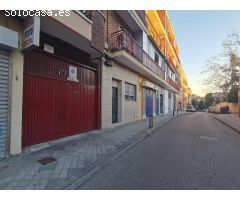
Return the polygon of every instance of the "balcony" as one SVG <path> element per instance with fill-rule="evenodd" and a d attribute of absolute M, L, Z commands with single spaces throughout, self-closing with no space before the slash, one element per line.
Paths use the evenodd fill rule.
<path fill-rule="evenodd" d="M 166 78 L 167 83 L 177 90 L 178 91 L 180 92 L 180 83 L 178 83 L 174 81 L 167 75 Z"/>
<path fill-rule="evenodd" d="M 80 12 L 90 20 L 92 20 L 92 11 L 90 10 L 79 10 Z"/>
<path fill-rule="evenodd" d="M 157 75 L 157 77 L 163 80 L 165 80 L 165 73 L 153 59 L 143 50 L 141 46 L 139 46 L 137 42 L 133 39 L 131 35 L 126 32 L 122 30 L 114 33 L 111 36 L 110 42 L 110 46 L 111 52 L 118 52 L 123 50 L 125 51 L 144 65 L 145 69 L 146 68 L 156 75 Z M 145 73 L 142 74 L 145 75 Z"/>

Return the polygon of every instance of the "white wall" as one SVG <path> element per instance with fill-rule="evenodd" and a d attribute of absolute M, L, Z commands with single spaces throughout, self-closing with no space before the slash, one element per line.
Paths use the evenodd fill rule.
<path fill-rule="evenodd" d="M 139 110 L 138 109 L 138 104 L 140 100 L 138 95 L 139 89 L 138 82 L 139 76 L 135 73 L 120 65 L 116 63 L 114 63 L 113 67 L 108 67 L 103 64 L 102 79 L 102 129 L 108 128 L 117 125 L 124 123 L 131 122 L 136 120 L 141 119 L 141 114 Z M 112 80 L 115 79 L 121 81 L 122 91 L 118 94 L 122 94 L 121 95 L 120 99 L 122 100 L 122 109 L 118 112 L 122 113 L 122 118 L 121 122 L 112 124 Z M 136 85 L 136 93 L 137 101 L 126 101 L 125 98 L 125 82 L 127 82 Z"/>
<path fill-rule="evenodd" d="M 164 113 L 168 113 L 168 90 L 165 89 L 164 92 Z"/>

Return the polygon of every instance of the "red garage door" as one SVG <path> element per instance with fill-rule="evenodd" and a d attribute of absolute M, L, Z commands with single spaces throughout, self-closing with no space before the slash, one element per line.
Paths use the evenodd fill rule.
<path fill-rule="evenodd" d="M 24 88 L 23 111 L 23 146 L 26 146 L 39 143 L 44 142 L 58 138 L 96 129 L 97 127 L 97 73 L 90 69 L 84 68 L 75 64 L 70 63 L 55 57 L 36 52 L 32 52 L 25 55 L 24 74 Z M 69 66 L 73 66 L 77 68 L 77 78 L 79 82 L 68 81 L 69 73 Z"/>

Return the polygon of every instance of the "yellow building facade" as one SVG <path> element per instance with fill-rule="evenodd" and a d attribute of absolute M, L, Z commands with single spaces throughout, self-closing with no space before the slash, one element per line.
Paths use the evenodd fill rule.
<path fill-rule="evenodd" d="M 148 29 L 153 39 L 156 43 L 160 49 L 162 53 L 166 58 L 168 62 L 177 75 L 178 77 L 178 81 L 177 81 L 180 87 L 180 92 L 177 96 L 176 103 L 177 108 L 181 110 L 185 110 L 187 105 L 189 104 L 189 99 L 191 92 L 191 90 L 188 84 L 188 81 L 182 65 L 181 64 L 180 56 L 180 52 L 171 22 L 167 11 L 165 10 L 146 10 Z"/>

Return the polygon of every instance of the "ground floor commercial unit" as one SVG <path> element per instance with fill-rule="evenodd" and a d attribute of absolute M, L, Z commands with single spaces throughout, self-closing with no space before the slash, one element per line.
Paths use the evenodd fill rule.
<path fill-rule="evenodd" d="M 35 50 L 25 54 L 24 59 L 23 110 L 22 143 L 23 147 L 44 142 L 62 137 L 89 131 L 97 129 L 98 107 L 97 71 L 93 69 L 82 66 L 69 60 L 45 53 L 45 52 Z M 76 70 L 76 80 L 69 80 L 71 70 Z"/>
<path fill-rule="evenodd" d="M 22 37 L 22 32 L 23 28 L 21 20 L 17 20 L 12 18 L 6 18 L 3 12 L 0 12 L 0 74 L 0 159 L 4 158 L 11 154 L 17 154 L 21 152 L 21 141 L 22 105 L 22 91 L 23 69 L 23 55 L 21 51 Z"/>
<path fill-rule="evenodd" d="M 101 128 L 103 129 L 112 127 L 117 126 L 121 124 L 128 123 L 138 120 L 144 119 L 152 116 L 156 116 L 160 115 L 164 113 L 172 113 L 174 108 L 176 110 L 176 94 L 170 91 L 165 88 L 160 86 L 148 79 L 147 79 L 140 74 L 117 62 L 110 66 L 105 65 L 103 60 L 102 69 L 102 81 L 101 88 L 102 92 L 101 105 L 102 114 L 101 115 L 102 124 Z"/>
<path fill-rule="evenodd" d="M 97 50 L 89 46 L 89 40 L 73 33 L 74 38 L 69 36 L 73 31 L 55 20 L 49 21 L 49 18 L 42 18 L 39 35 L 39 45 L 32 48 L 24 49 L 23 35 L 25 19 L 13 17 L 5 17 L 4 12 L 0 12 L 0 120 L 0 159 L 21 153 L 23 149 L 28 146 L 67 136 L 95 130 L 100 128 L 100 92 L 99 63 L 102 54 Z M 55 31 L 67 33 L 60 38 L 55 35 Z M 90 59 L 92 55 L 95 59 Z M 74 43 L 70 43 L 74 39 Z"/>
<path fill-rule="evenodd" d="M 90 56 L 86 53 L 68 43 L 50 35 L 45 33 L 40 33 L 40 44 L 39 48 L 29 51 L 24 53 L 23 102 L 22 145 L 24 147 L 76 134 L 98 129 L 99 111 L 99 98 L 100 94 L 99 87 L 98 67 L 99 63 L 90 61 Z M 55 50 L 52 52 L 46 51 L 46 44 L 51 49 Z"/>

